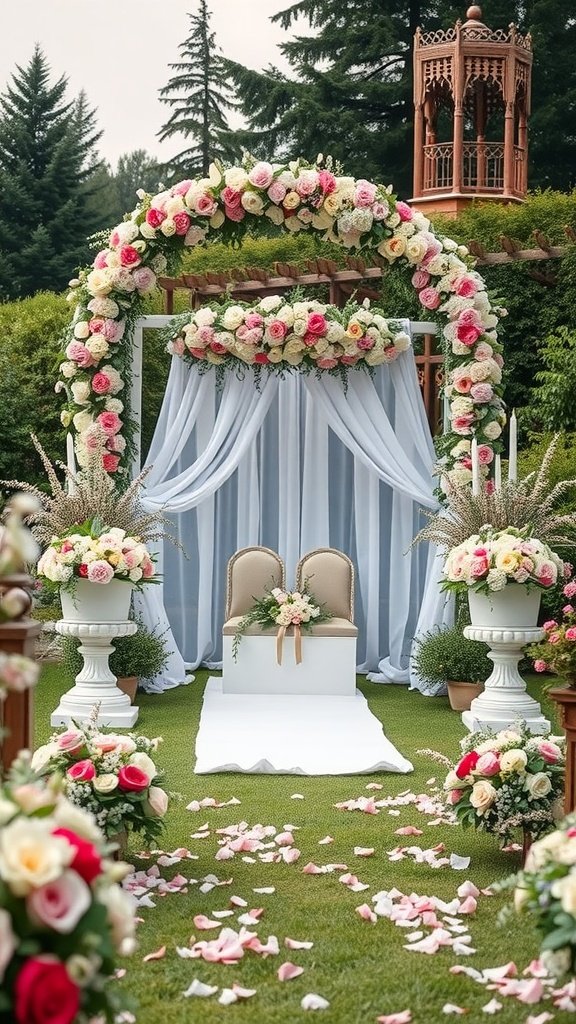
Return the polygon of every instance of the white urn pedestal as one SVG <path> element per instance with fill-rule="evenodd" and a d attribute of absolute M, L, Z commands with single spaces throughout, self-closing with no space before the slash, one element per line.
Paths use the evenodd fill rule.
<path fill-rule="evenodd" d="M 528 695 L 525 682 L 518 671 L 518 665 L 525 645 L 538 642 L 545 636 L 544 631 L 537 627 L 504 627 L 472 625 L 464 628 L 464 635 L 467 639 L 487 643 L 491 649 L 487 655 L 494 664 L 494 668 L 484 687 L 484 691 L 472 701 L 470 709 L 462 714 L 462 722 L 471 733 L 487 728 L 496 731 L 513 726 L 521 719 L 533 734 L 542 734 L 550 731 L 550 723 L 542 714 L 540 704 Z"/>
<path fill-rule="evenodd" d="M 76 677 L 74 686 L 64 694 L 51 717 L 51 726 L 68 725 L 72 720 L 82 722 L 90 718 L 95 705 L 99 705 L 97 724 L 119 728 L 132 728 L 138 717 L 139 709 L 131 704 L 129 697 L 117 687 L 117 678 L 109 668 L 109 656 L 115 650 L 112 641 L 117 638 L 131 636 L 137 631 L 137 623 L 128 619 L 132 587 L 126 583 L 115 581 L 105 585 L 91 584 L 84 580 L 79 580 L 74 594 L 61 592 L 63 618 L 55 624 L 56 631 L 63 636 L 80 640 L 78 651 L 83 659 L 83 667 Z"/>

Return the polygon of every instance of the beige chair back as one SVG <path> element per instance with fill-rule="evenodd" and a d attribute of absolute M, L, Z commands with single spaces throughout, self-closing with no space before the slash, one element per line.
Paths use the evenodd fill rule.
<path fill-rule="evenodd" d="M 255 546 L 241 549 L 234 554 L 228 562 L 227 579 L 226 620 L 234 616 L 244 616 L 253 605 L 255 598 L 259 598 L 274 587 L 285 587 L 285 570 L 283 561 L 277 553 L 265 547 Z"/>
<path fill-rule="evenodd" d="M 298 590 L 302 590 L 308 581 L 309 590 L 332 616 L 342 618 L 353 622 L 354 610 L 354 567 L 350 557 L 335 549 L 317 549 L 302 556 L 296 569 L 296 585 Z"/>

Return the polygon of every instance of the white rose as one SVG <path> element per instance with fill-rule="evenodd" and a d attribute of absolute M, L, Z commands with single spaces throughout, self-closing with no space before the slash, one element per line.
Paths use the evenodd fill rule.
<path fill-rule="evenodd" d="M 92 784 L 96 792 L 103 794 L 108 794 L 114 791 L 118 786 L 118 779 L 116 775 L 112 773 L 107 773 L 96 777 L 92 780 Z"/>
<path fill-rule="evenodd" d="M 167 811 L 169 801 L 168 796 L 165 791 L 158 787 L 154 786 L 149 788 L 148 801 L 156 817 L 164 817 Z"/>
<path fill-rule="evenodd" d="M 245 312 L 243 308 L 239 306 L 234 305 L 228 307 L 225 311 L 222 318 L 222 323 L 226 330 L 235 331 L 244 321 Z"/>
<path fill-rule="evenodd" d="M 53 819 L 57 826 L 69 829 L 94 844 L 99 848 L 102 842 L 102 834 L 93 815 L 86 810 L 76 806 L 63 796 L 61 796 L 53 812 Z"/>
<path fill-rule="evenodd" d="M 241 201 L 242 207 L 248 212 L 255 215 L 261 215 L 263 211 L 264 205 L 262 198 L 258 193 L 248 190 L 242 194 Z"/>
<path fill-rule="evenodd" d="M 177 213 L 185 211 L 186 207 L 183 198 L 180 196 L 174 196 L 166 203 L 165 210 L 166 216 L 169 218 L 173 218 Z"/>
<path fill-rule="evenodd" d="M 552 886 L 552 895 L 561 901 L 562 908 L 567 914 L 576 915 L 576 874 L 571 873 L 564 877 L 555 881 Z"/>
<path fill-rule="evenodd" d="M 422 260 L 427 250 L 427 242 L 416 234 L 408 240 L 406 247 L 406 256 L 410 263 L 417 264 Z"/>
<path fill-rule="evenodd" d="M 278 226 L 284 222 L 284 215 L 282 209 L 274 205 L 270 205 L 265 211 L 265 215 L 270 219 L 272 223 Z"/>
<path fill-rule="evenodd" d="M 82 433 L 90 428 L 94 422 L 92 414 L 87 411 L 82 411 L 73 415 L 73 423 L 76 429 L 80 433 Z"/>
<path fill-rule="evenodd" d="M 449 791 L 454 789 L 458 789 L 462 788 L 463 784 L 463 780 L 456 774 L 455 770 L 451 769 L 447 775 L 443 786 L 444 790 Z"/>
<path fill-rule="evenodd" d="M 394 344 L 395 348 L 402 352 L 405 351 L 411 347 L 411 338 L 406 333 L 402 332 L 396 336 L 394 340 Z"/>
<path fill-rule="evenodd" d="M 19 809 L 12 801 L 4 798 L 0 798 L 0 827 L 4 826 L 18 813 Z"/>
<path fill-rule="evenodd" d="M 502 754 L 500 761 L 500 769 L 502 773 L 523 773 L 527 764 L 527 756 L 525 752 L 518 748 L 512 748 Z"/>
<path fill-rule="evenodd" d="M 15 936 L 12 927 L 12 920 L 11 915 L 5 908 L 0 908 L 0 982 L 2 982 L 6 969 L 12 958 L 17 945 Z"/>
<path fill-rule="evenodd" d="M 194 313 L 194 317 L 195 323 L 199 326 L 209 326 L 213 324 L 216 318 L 216 313 L 211 309 L 207 307 L 202 307 Z"/>
<path fill-rule="evenodd" d="M 174 220 L 167 218 L 162 223 L 160 226 L 160 230 L 162 234 L 166 237 L 171 237 L 175 235 L 176 231 L 176 226 Z"/>
<path fill-rule="evenodd" d="M 501 435 L 502 429 L 498 423 L 493 421 L 486 424 L 482 429 L 485 436 L 490 440 L 495 440 Z"/>
<path fill-rule="evenodd" d="M 145 773 L 151 781 L 158 774 L 156 766 L 150 757 L 144 752 L 136 752 L 131 755 L 128 762 L 135 765 L 145 772 Z"/>
<path fill-rule="evenodd" d="M 75 324 L 74 329 L 74 336 L 76 339 L 83 340 L 89 337 L 90 331 L 88 326 L 88 322 L 83 320 Z"/>
<path fill-rule="evenodd" d="M 113 885 L 99 893 L 99 902 L 106 906 L 108 921 L 111 927 L 113 941 L 119 952 L 123 955 L 127 955 L 133 951 L 135 947 L 134 937 L 135 933 L 135 915 L 136 903 L 133 897 L 117 885 Z"/>
<path fill-rule="evenodd" d="M 95 296 L 104 296 L 113 289 L 113 279 L 111 271 L 106 268 L 92 270 L 88 275 L 86 279 L 86 285 L 91 294 Z"/>
<path fill-rule="evenodd" d="M 33 754 L 31 762 L 31 767 L 34 772 L 39 773 L 46 767 L 59 749 L 56 742 L 48 742 L 50 743 L 40 746 Z"/>
<path fill-rule="evenodd" d="M 259 304 L 259 309 L 266 313 L 272 312 L 282 305 L 282 298 L 276 294 L 271 296 L 267 296 L 262 299 Z M 291 307 L 283 307 L 288 309 Z"/>
<path fill-rule="evenodd" d="M 11 892 L 17 896 L 25 896 L 30 892 L 58 878 L 73 859 L 74 849 L 66 838 L 52 835 L 53 822 L 46 819 L 32 818 L 18 818 L 3 829 L 0 835 L 0 874 Z"/>
<path fill-rule="evenodd" d="M 236 191 L 240 191 L 245 188 L 248 183 L 248 175 L 241 167 L 233 167 L 225 170 L 225 184 Z"/>
<path fill-rule="evenodd" d="M 91 392 L 90 389 L 90 385 L 85 381 L 74 381 L 71 386 L 71 390 L 73 398 L 76 404 L 81 405 L 87 403 L 90 399 Z"/>
<path fill-rule="evenodd" d="M 99 360 L 108 355 L 110 348 L 104 336 L 99 333 L 95 333 L 86 343 L 86 347 L 91 354 L 95 359 Z"/>
<path fill-rule="evenodd" d="M 156 230 L 151 225 L 144 221 L 140 226 L 139 230 L 141 235 L 146 239 L 150 240 L 156 238 Z"/>
<path fill-rule="evenodd" d="M 542 771 L 536 773 L 527 775 L 524 784 L 527 791 L 529 800 L 541 799 L 548 795 L 552 788 L 552 784 L 548 775 Z"/>
<path fill-rule="evenodd" d="M 69 379 L 76 375 L 78 368 L 76 363 L 72 361 L 66 361 L 61 363 L 59 369 L 61 374 L 67 379 Z"/>
<path fill-rule="evenodd" d="M 479 816 L 483 816 L 487 812 L 494 802 L 497 796 L 497 792 L 494 786 L 486 780 L 480 780 L 473 785 L 470 797 L 470 803 L 476 810 Z"/>
<path fill-rule="evenodd" d="M 220 228 L 224 223 L 226 218 L 224 213 L 221 209 L 217 209 L 214 214 L 210 217 L 209 222 L 210 226 L 214 229 Z"/>

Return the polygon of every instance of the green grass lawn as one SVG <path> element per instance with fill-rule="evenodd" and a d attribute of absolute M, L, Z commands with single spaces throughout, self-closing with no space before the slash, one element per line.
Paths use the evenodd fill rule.
<path fill-rule="evenodd" d="M 202 895 L 194 884 L 187 891 L 157 898 L 157 909 L 142 909 L 138 952 L 123 964 L 128 970 L 120 984 L 139 1000 L 138 1024 L 181 1024 L 249 1021 L 253 1024 L 299 1024 L 311 1015 L 299 1007 L 303 994 L 317 992 L 330 1001 L 330 1009 L 318 1015 L 329 1024 L 362 1024 L 375 1021 L 378 1015 L 411 1008 L 414 1024 L 447 1021 L 441 1009 L 446 1001 L 469 1009 L 468 1021 L 488 1020 L 480 1008 L 495 995 L 466 977 L 449 975 L 449 966 L 458 962 L 479 968 L 499 965 L 513 959 L 521 970 L 537 955 L 538 939 L 529 922 L 515 918 L 500 928 L 496 915 L 509 896 L 480 897 L 477 912 L 468 920 L 475 956 L 457 957 L 448 949 L 431 956 L 404 951 L 404 930 L 382 918 L 374 925 L 359 918 L 354 909 L 378 891 L 396 886 L 403 892 L 454 898 L 458 886 L 468 877 L 481 889 L 519 867 L 518 856 L 500 852 L 495 838 L 452 826 L 430 826 L 428 817 L 407 806 L 398 817 L 338 811 L 333 803 L 369 794 L 365 787 L 371 780 L 384 784 L 376 798 L 406 791 L 425 792 L 430 777 L 443 778 L 443 769 L 414 753 L 429 746 L 455 758 L 463 731 L 460 716 L 449 709 L 447 698 L 425 698 L 402 687 L 360 683 L 374 714 L 384 723 L 387 736 L 415 765 L 413 775 L 385 773 L 348 777 L 317 777 L 226 774 L 199 776 L 193 775 L 194 745 L 206 674 L 198 671 L 195 683 L 157 696 L 140 696 L 139 731 L 148 736 L 163 735 L 164 741 L 158 761 L 166 769 L 170 788 L 184 796 L 169 814 L 163 846 L 167 852 L 184 845 L 199 857 L 161 871 L 168 878 L 179 872 L 199 880 L 210 873 L 234 882 Z M 264 958 L 248 952 L 236 967 L 178 958 L 174 947 L 188 945 L 195 914 L 227 909 L 230 894 L 245 898 L 249 907 L 266 908 L 257 931 L 264 942 L 270 933 L 279 937 L 281 956 Z M 302 856 L 295 865 L 244 863 L 239 855 L 224 863 L 213 860 L 218 847 L 214 830 L 241 821 L 282 826 L 289 823 L 300 827 L 294 835 Z M 472 856 L 466 872 L 416 865 L 409 859 L 390 864 L 384 852 L 400 844 L 430 847 L 444 841 L 449 852 Z M 56 665 L 45 667 L 36 695 L 36 737 L 39 744 L 50 735 L 49 714 L 70 682 Z M 183 999 L 182 994 L 194 978 L 223 989 L 235 981 L 258 992 L 252 999 L 223 1008 L 216 997 Z M 315 876 L 301 874 L 308 860 L 319 864 L 342 862 L 371 888 L 354 894 L 338 881 L 338 873 Z M 552 1007 L 549 1002 L 533 1008 L 504 998 L 498 1024 L 515 1024 Z M 184 809 L 188 801 L 208 796 L 224 801 L 236 796 L 241 805 L 192 813 Z M 304 975 L 280 984 L 275 972 L 286 959 L 305 967 Z M 293 951 L 282 948 L 285 936 L 315 942 L 312 950 Z M 395 829 L 408 823 L 423 829 L 423 836 L 406 839 L 394 835 Z M 208 839 L 192 840 L 189 835 L 207 821 L 212 832 Z M 165 944 L 166 958 L 145 964 L 141 958 Z M 375 856 L 364 860 L 354 855 L 353 846 L 375 847 Z M 255 895 L 254 887 L 276 886 L 274 895 Z M 335 838 L 330 846 L 317 845 L 327 833 Z M 544 703 L 546 713 L 558 728 L 554 710 Z M 217 932 L 196 932 L 196 938 L 213 938 Z M 574 1016 L 556 1011 L 556 1023 Z M 532 693 L 542 700 L 537 681 L 532 681 Z M 290 799 L 295 791 L 304 795 L 304 800 Z M 222 922 L 237 927 L 234 916 Z M 135 839 L 130 860 L 139 848 Z"/>

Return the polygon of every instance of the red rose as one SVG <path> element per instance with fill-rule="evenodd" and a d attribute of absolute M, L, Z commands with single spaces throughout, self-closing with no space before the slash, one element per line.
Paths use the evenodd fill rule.
<path fill-rule="evenodd" d="M 126 765 L 119 770 L 118 775 L 118 784 L 119 788 L 125 791 L 141 792 L 148 788 L 151 780 L 148 776 L 142 769 L 135 765 Z"/>
<path fill-rule="evenodd" d="M 159 227 L 166 218 L 166 214 L 161 210 L 154 208 L 150 208 L 146 214 L 146 222 L 155 229 Z"/>
<path fill-rule="evenodd" d="M 31 958 L 25 962 L 16 979 L 14 987 L 14 1011 L 17 1024 L 72 1024 L 78 1014 L 80 1006 L 80 990 L 70 977 L 64 965 L 54 957 L 46 955 Z"/>
<path fill-rule="evenodd" d="M 70 866 L 87 884 L 91 884 L 94 879 L 102 873 L 101 857 L 94 845 L 67 828 L 60 827 L 54 830 L 53 834 L 66 838 L 75 851 L 73 859 Z"/>
<path fill-rule="evenodd" d="M 130 268 L 136 266 L 142 261 L 139 253 L 132 245 L 123 245 L 120 250 L 120 261 L 122 266 Z"/>
<path fill-rule="evenodd" d="M 480 755 L 474 750 L 464 756 L 456 767 L 455 771 L 458 778 L 463 779 L 469 775 L 475 768 Z"/>
<path fill-rule="evenodd" d="M 267 364 L 269 361 L 268 355 L 264 352 L 256 353 L 254 357 L 254 362 L 260 364 Z"/>
<path fill-rule="evenodd" d="M 96 776 L 96 771 L 93 763 L 88 759 L 84 759 L 77 762 L 67 769 L 67 774 L 72 781 L 79 782 L 84 782 L 92 780 Z"/>
<path fill-rule="evenodd" d="M 327 323 L 325 317 L 319 313 L 311 313 L 308 318 L 307 325 L 307 332 L 318 336 L 325 334 L 327 330 Z"/>
<path fill-rule="evenodd" d="M 83 577 L 87 577 L 88 575 L 88 565 L 84 563 L 82 563 L 78 568 L 78 572 L 79 576 Z"/>

